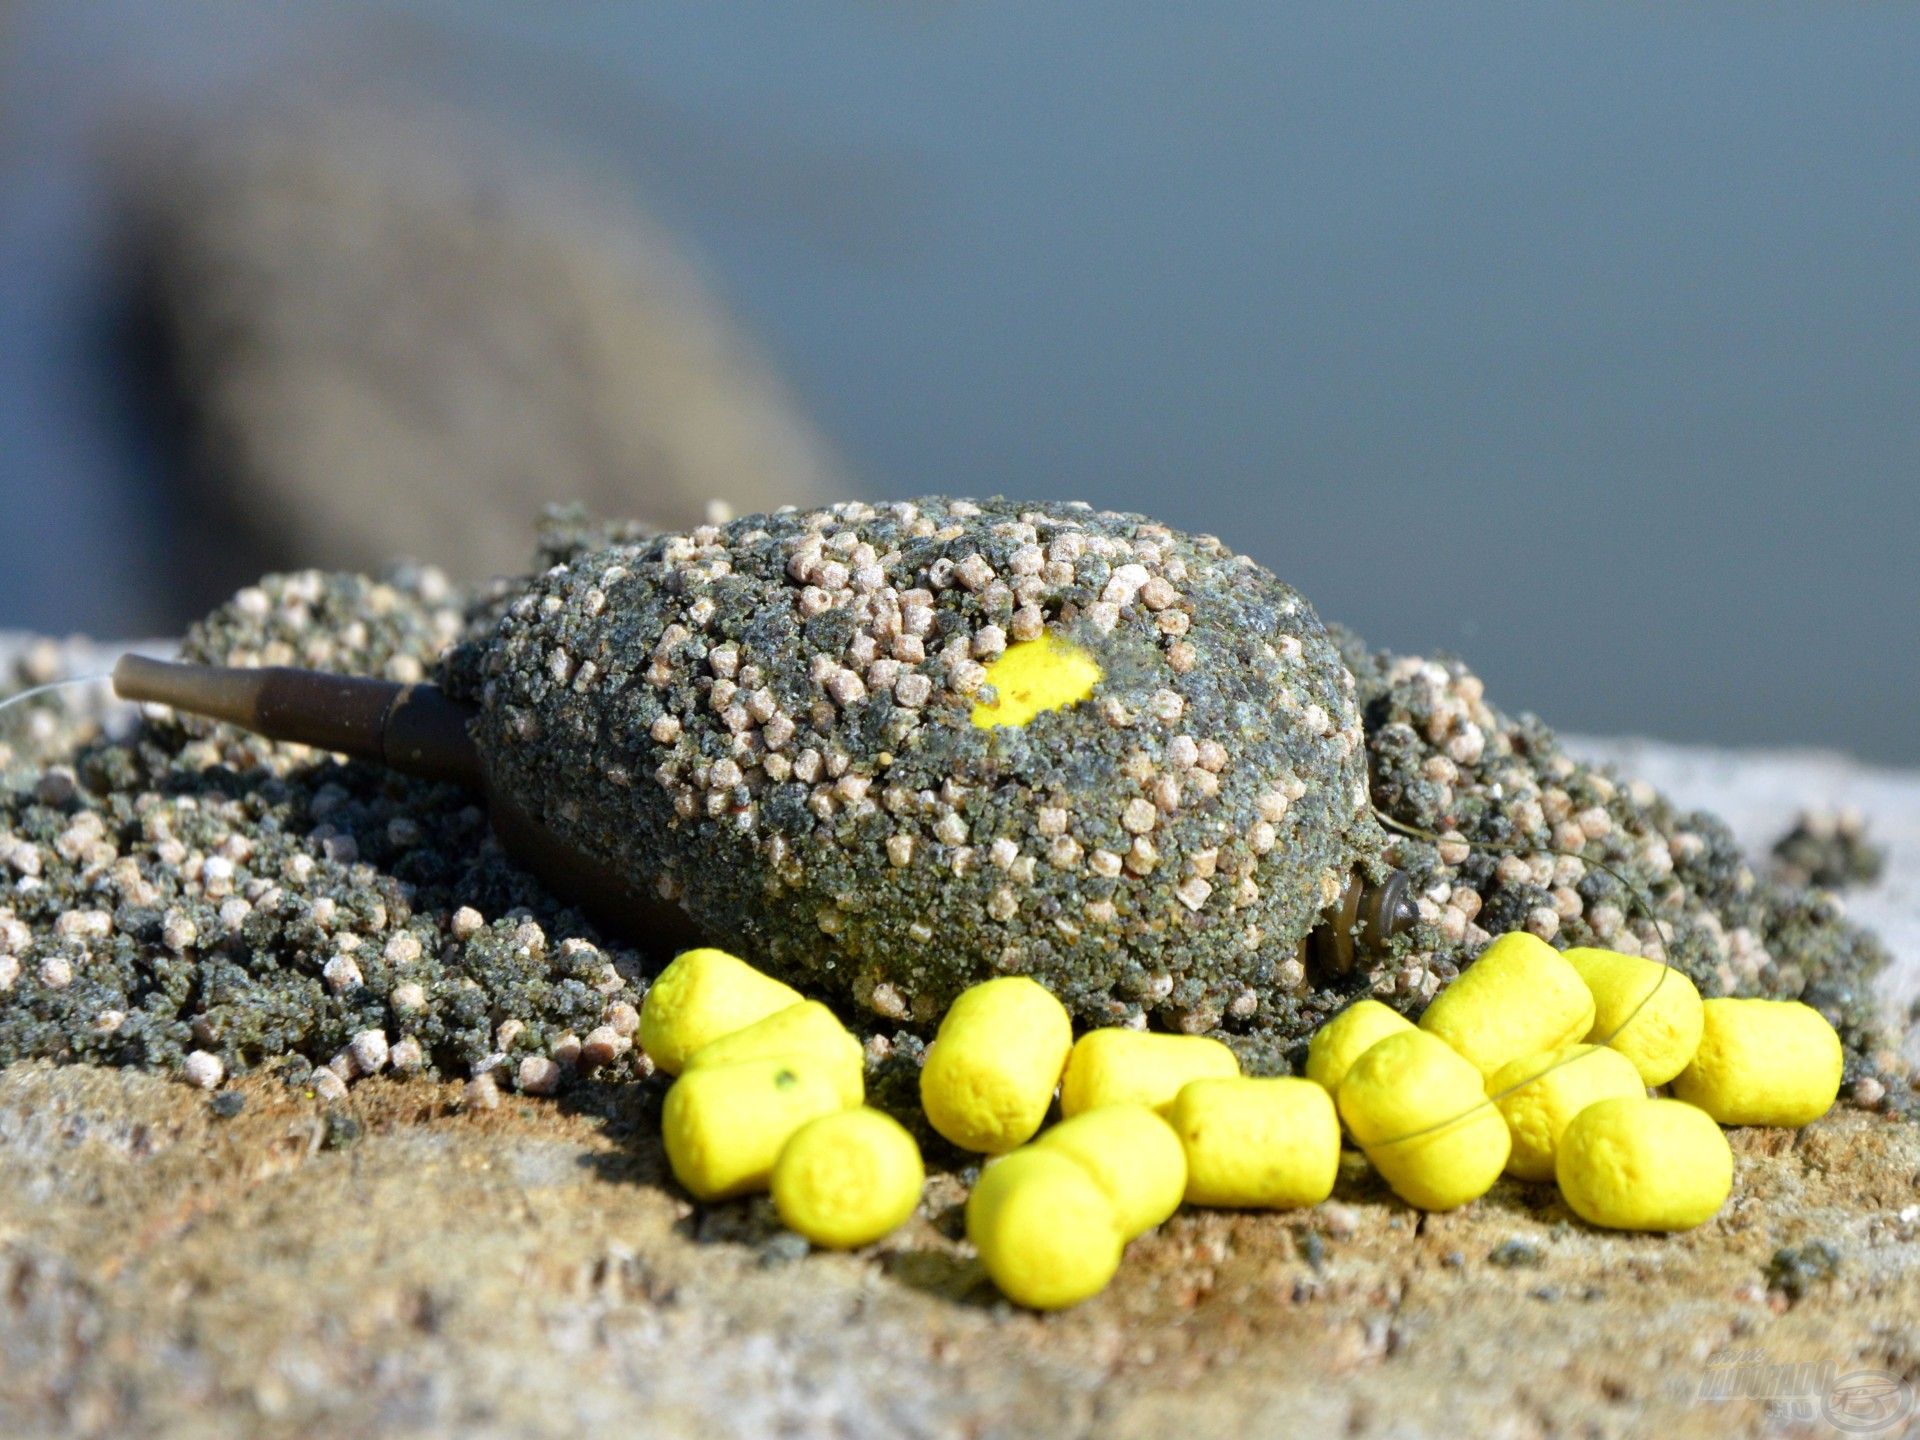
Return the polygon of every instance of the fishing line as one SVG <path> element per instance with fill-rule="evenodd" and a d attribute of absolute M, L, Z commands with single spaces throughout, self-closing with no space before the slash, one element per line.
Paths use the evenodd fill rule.
<path fill-rule="evenodd" d="M 61 679 L 32 686 L 0 701 L 0 712 L 40 696 L 72 687 L 108 683 L 113 679 L 111 670 L 97 673 Z"/>
<path fill-rule="evenodd" d="M 1650 922 L 1661 944 L 1663 958 L 1653 962 L 1660 966 L 1658 978 L 1627 1015 L 1605 1037 L 1591 1043 L 1607 1047 L 1632 1024 L 1665 983 L 1672 968 L 1664 957 L 1671 945 L 1671 934 L 1640 887 L 1606 861 L 1591 859 L 1580 852 L 1542 844 L 1472 840 L 1452 835 L 1444 836 L 1400 820 L 1373 806 L 1374 817 L 1388 830 L 1438 846 L 1462 844 L 1485 853 L 1521 856 L 1543 854 L 1575 859 L 1612 877 L 1624 890 L 1632 907 Z M 1454 1116 L 1389 1139 L 1372 1143 L 1371 1149 L 1399 1145 L 1452 1128 L 1569 1063 L 1584 1057 L 1583 1052 L 1565 1055 L 1531 1075 L 1492 1094 Z"/>

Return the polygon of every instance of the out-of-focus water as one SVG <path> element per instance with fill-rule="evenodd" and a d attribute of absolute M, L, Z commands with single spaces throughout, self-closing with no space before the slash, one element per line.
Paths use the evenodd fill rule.
<path fill-rule="evenodd" d="M 1721 741 L 1827 743 L 1880 759 L 1919 760 L 1916 543 L 1920 538 L 1920 10 L 1894 5 L 1411 4 L 618 6 L 439 3 L 337 7 L 264 23 L 246 6 L 144 2 L 115 8 L 24 6 L 0 48 L 0 488 L 7 516 L 0 624 L 138 631 L 145 576 L 122 533 L 140 516 L 151 463 L 97 383 L 104 350 L 88 332 L 101 236 L 81 167 L 84 130 L 132 91 L 182 96 L 319 49 L 333 66 L 373 65 L 608 156 L 701 249 L 739 316 L 765 339 L 872 494 L 1020 491 L 1142 509 L 1245 548 L 1378 644 L 1455 649 L 1485 673 L 1494 699 L 1575 729 Z"/>

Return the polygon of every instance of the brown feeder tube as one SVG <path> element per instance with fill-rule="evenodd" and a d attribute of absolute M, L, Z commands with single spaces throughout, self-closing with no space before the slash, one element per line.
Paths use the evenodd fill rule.
<path fill-rule="evenodd" d="M 298 743 L 378 763 L 419 778 L 483 789 L 484 777 L 479 754 L 467 730 L 474 713 L 430 684 L 407 684 L 281 667 L 237 668 L 162 661 L 128 653 L 117 662 L 112 676 L 115 692 L 121 699 L 166 705 L 174 709 L 230 723 L 268 739 Z"/>

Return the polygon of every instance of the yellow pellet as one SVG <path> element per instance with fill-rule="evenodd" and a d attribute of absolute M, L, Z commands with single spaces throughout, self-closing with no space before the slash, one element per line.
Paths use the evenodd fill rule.
<path fill-rule="evenodd" d="M 1182 1088 L 1171 1107 L 1170 1120 L 1186 1153 L 1188 1178 L 1186 1199 L 1197 1206 L 1290 1208 L 1317 1205 L 1331 1194 L 1339 1166 L 1340 1130 L 1333 1100 L 1322 1085 L 1302 1078 L 1237 1078 L 1195 1080 Z"/>
<path fill-rule="evenodd" d="M 1306 1077 L 1334 1093 L 1353 1062 L 1377 1041 L 1392 1033 L 1415 1028 L 1405 1017 L 1378 1001 L 1363 999 L 1348 1007 L 1319 1028 L 1310 1041 L 1306 1065 Z"/>
<path fill-rule="evenodd" d="M 1488 1076 L 1513 1059 L 1583 1041 L 1593 1025 L 1594 999 L 1579 975 L 1552 947 L 1528 932 L 1516 931 L 1500 936 L 1430 1004 L 1418 1027 L 1442 1040 Z"/>
<path fill-rule="evenodd" d="M 1587 1106 L 1605 1098 L 1645 1098 L 1646 1085 L 1630 1059 L 1610 1049 L 1584 1044 L 1516 1059 L 1497 1071 L 1486 1086 L 1511 1130 L 1512 1149 L 1506 1168 L 1510 1176 L 1529 1181 L 1549 1181 L 1554 1178 L 1556 1148 L 1567 1124 Z"/>
<path fill-rule="evenodd" d="M 1672 1231 L 1693 1228 L 1715 1215 L 1731 1191 L 1733 1161 L 1725 1135 L 1706 1112 L 1680 1101 L 1639 1097 L 1607 1099 L 1588 1106 L 1568 1125 L 1558 1148 L 1556 1174 L 1563 1197 L 1573 1211 L 1591 1224 L 1618 1229 Z"/>
<path fill-rule="evenodd" d="M 986 1166 L 966 1208 L 967 1232 L 994 1284 L 1015 1303 L 1037 1309 L 1058 1309 L 1078 1303 L 1102 1291 L 1118 1268 L 1125 1242 L 1111 1201 L 1083 1165 L 1059 1151 L 1032 1145 Z"/>
<path fill-rule="evenodd" d="M 804 1000 L 798 992 L 720 949 L 702 948 L 681 953 L 661 972 L 644 998 L 639 1027 L 639 1044 L 659 1069 L 678 1075 L 693 1054 L 710 1043 Z"/>
<path fill-rule="evenodd" d="M 1377 1170 L 1401 1198 L 1427 1211 L 1453 1209 L 1484 1194 L 1499 1176 L 1511 1152 L 1509 1129 L 1497 1108 L 1486 1099 L 1481 1073 L 1436 1036 L 1415 1028 L 1387 1036 L 1368 1049 L 1348 1070 L 1336 1098 L 1340 1115 Z"/>
<path fill-rule="evenodd" d="M 926 1179 L 918 1146 L 909 1132 L 888 1115 L 874 1109 L 856 1108 L 810 1120 L 794 1133 L 781 1151 L 771 1178 L 772 1198 L 784 1224 L 815 1244 L 844 1250 L 869 1244 L 892 1232 L 915 1211 Z"/>
<path fill-rule="evenodd" d="M 1065 708 L 1086 699 L 1103 675 L 1100 666 L 1088 652 L 1046 631 L 1036 638 L 1011 645 L 985 670 L 985 684 L 993 689 L 995 699 L 974 705 L 970 719 L 974 727 L 1024 726 L 1041 713 Z"/>
<path fill-rule="evenodd" d="M 1702 1000 L 1693 981 L 1680 971 L 1643 957 L 1590 948 L 1578 948 L 1565 951 L 1563 958 L 1576 970 L 1595 1000 L 1595 1019 L 1585 1039 L 1620 1052 L 1634 1063 L 1646 1085 L 1665 1085 L 1690 1062 L 1702 1038 Z"/>
<path fill-rule="evenodd" d="M 1090 1111 L 1047 1129 L 1034 1142 L 1034 1146 L 1064 1153 L 1085 1167 L 1113 1205 L 1123 1239 L 1130 1239 L 1162 1223 L 1178 1208 L 1187 1189 L 1187 1159 L 1180 1140 L 1164 1118 L 1144 1105 L 1121 1104 Z"/>
<path fill-rule="evenodd" d="M 1704 1001 L 1702 1037 L 1691 1063 L 1672 1080 L 1673 1095 L 1702 1109 L 1716 1121 L 1729 1125 L 1803 1126 L 1825 1114 L 1837 1097 L 1843 1070 L 1842 1046 L 1833 1028 L 1819 1012 L 1798 1001 L 1720 998 Z"/>
<path fill-rule="evenodd" d="M 1185 1084 L 1194 1079 L 1231 1077 L 1240 1074 L 1237 1058 L 1225 1044 L 1207 1037 L 1156 1033 L 1120 1028 L 1090 1030 L 1074 1043 L 1061 1086 L 1061 1113 L 1068 1118 L 1109 1104 L 1134 1103 L 1165 1111 Z"/>
<path fill-rule="evenodd" d="M 806 1122 L 844 1109 L 840 1091 L 824 1065 L 811 1056 L 793 1056 L 759 1059 L 691 1071 L 674 1082 L 664 1104 L 662 1126 L 666 1152 L 676 1179 L 698 1199 L 712 1200 L 766 1189 L 781 1149 Z"/>
<path fill-rule="evenodd" d="M 712 1066 L 777 1056 L 802 1055 L 816 1057 L 835 1084 L 845 1107 L 857 1107 L 864 1101 L 864 1053 L 860 1042 L 851 1035 L 826 1006 L 816 1001 L 807 1001 L 785 1009 L 701 1047 L 686 1061 L 683 1074 Z"/>
<path fill-rule="evenodd" d="M 1031 1138 L 1043 1122 L 1072 1044 L 1071 1024 L 1063 1005 L 1041 985 L 1025 977 L 1002 977 L 971 987 L 957 998 L 943 1020 L 920 1074 L 920 1096 L 928 1120 L 939 1133 L 962 1149 L 988 1153 L 1009 1151 Z"/>

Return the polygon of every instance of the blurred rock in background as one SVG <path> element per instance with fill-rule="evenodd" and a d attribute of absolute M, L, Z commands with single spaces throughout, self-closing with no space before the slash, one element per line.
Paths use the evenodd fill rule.
<path fill-rule="evenodd" d="M 541 506 L 563 500 L 670 528 L 699 523 L 717 502 L 738 513 L 818 500 L 840 489 L 837 464 L 754 345 L 731 325 L 691 259 L 610 180 L 576 158 L 538 154 L 462 114 L 360 97 L 254 103 L 130 145 L 124 159 L 128 251 L 155 382 L 149 395 L 178 446 L 185 512 L 174 517 L 189 610 L 208 604 L 266 569 L 304 566 L 372 569 L 404 554 L 470 579 L 526 569 Z"/>

